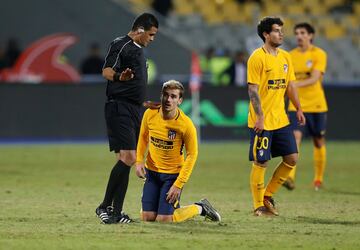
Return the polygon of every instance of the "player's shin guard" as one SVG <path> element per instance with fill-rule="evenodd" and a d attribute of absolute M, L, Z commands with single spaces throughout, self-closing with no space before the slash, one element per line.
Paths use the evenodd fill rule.
<path fill-rule="evenodd" d="M 326 163 L 326 148 L 324 144 L 321 148 L 314 147 L 314 166 L 315 172 L 314 181 L 318 181 L 323 182 L 323 177 L 325 169 Z"/>
<path fill-rule="evenodd" d="M 254 163 L 253 163 L 251 172 L 250 177 L 250 185 L 252 193 L 253 203 L 254 209 L 256 209 L 259 207 L 264 206 L 263 201 L 264 193 L 265 189 L 264 188 L 264 184 L 265 168 L 259 166 Z"/>
<path fill-rule="evenodd" d="M 265 192 L 265 196 L 267 196 L 272 197 L 275 192 L 279 189 L 288 177 L 290 172 L 295 166 L 292 166 L 282 161 L 275 170 L 272 177 L 267 186 Z"/>
<path fill-rule="evenodd" d="M 183 207 L 176 209 L 175 210 L 173 214 L 173 222 L 182 222 L 191 218 L 197 215 L 199 215 L 199 210 L 197 206 L 198 205 L 192 204 L 194 205 L 191 205 Z"/>

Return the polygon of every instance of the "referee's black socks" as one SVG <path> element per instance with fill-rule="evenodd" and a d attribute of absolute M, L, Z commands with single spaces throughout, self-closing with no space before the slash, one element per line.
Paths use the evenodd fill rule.
<path fill-rule="evenodd" d="M 122 170 L 123 169 L 122 175 L 121 175 L 113 197 L 113 211 L 115 215 L 120 215 L 122 211 L 124 201 L 128 186 L 130 169 L 131 169 L 131 166 L 129 166 L 124 163 L 123 164 Z"/>
<path fill-rule="evenodd" d="M 121 212 L 123 203 L 127 189 L 128 185 L 130 169 L 131 167 L 127 165 L 123 162 L 120 159 L 115 165 L 111 171 L 108 183 L 106 190 L 104 199 L 100 207 L 105 208 L 112 205 L 114 200 L 114 212 L 116 213 Z"/>

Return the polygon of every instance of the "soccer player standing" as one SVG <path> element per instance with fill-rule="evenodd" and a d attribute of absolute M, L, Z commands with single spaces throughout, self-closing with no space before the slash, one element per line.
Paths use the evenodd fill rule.
<path fill-rule="evenodd" d="M 300 148 L 301 140 L 305 132 L 309 133 L 313 140 L 314 148 L 313 152 L 315 173 L 313 182 L 315 190 L 319 189 L 323 182 L 323 178 L 326 162 L 326 155 L 325 138 L 327 111 L 328 109 L 322 83 L 323 76 L 326 70 L 327 58 L 326 52 L 312 44 L 315 32 L 314 28 L 309 23 L 300 23 L 294 26 L 294 31 L 297 42 L 297 47 L 289 52 L 293 60 L 296 79 L 296 84 L 298 91 L 300 101 L 307 123 L 305 127 L 299 127 L 296 121 L 295 107 L 290 103 L 288 108 L 291 124 L 293 128 L 298 148 Z M 295 188 L 294 179 L 295 181 L 295 167 L 291 172 L 288 179 L 283 185 L 290 190 Z"/>
<path fill-rule="evenodd" d="M 283 42 L 283 34 L 282 29 L 283 23 L 281 19 L 277 17 L 265 17 L 259 23 L 257 27 L 257 33 L 264 42 L 264 46 L 255 50 L 250 57 L 248 61 L 248 89 L 250 101 L 250 107 L 248 121 L 248 125 L 250 132 L 250 142 L 249 159 L 253 162 L 250 177 L 250 185 L 252 193 L 254 210 L 254 215 L 258 216 L 269 215 L 278 215 L 272 196 L 279 188 L 287 178 L 290 172 L 296 165 L 298 157 L 296 142 L 292 131 L 289 125 L 289 120 L 285 111 L 285 95 L 287 95 L 296 108 L 296 117 L 301 125 L 305 124 L 305 118 L 303 114 L 294 84 L 295 77 L 293 67 L 289 53 L 283 50 L 278 48 Z M 267 164 L 271 157 L 282 156 L 282 160 L 277 167 L 265 190 L 264 181 L 264 177 Z"/>
<path fill-rule="evenodd" d="M 142 104 L 144 101 L 147 82 L 147 73 L 146 60 L 144 56 L 143 48 L 153 41 L 158 29 L 158 20 L 152 14 L 144 13 L 137 17 L 133 23 L 131 31 L 125 36 L 117 38 L 111 43 L 105 59 L 103 70 L 103 77 L 108 80 L 106 94 L 108 99 L 105 105 L 105 114 L 110 151 L 115 151 L 117 162 L 111 171 L 103 201 L 96 210 L 97 215 L 103 223 L 109 224 L 116 223 L 128 223 L 132 221 L 122 210 L 124 200 L 128 185 L 130 168 L 135 162 L 137 141 L 140 128 L 142 113 Z"/>
<path fill-rule="evenodd" d="M 142 220 L 147 221 L 176 222 L 180 222 L 198 215 L 202 215 L 214 221 L 220 221 L 221 218 L 219 214 L 205 198 L 194 204 L 180 208 L 179 202 L 182 189 L 185 184 L 188 180 L 191 174 L 197 158 L 198 152 L 197 135 L 195 127 L 190 118 L 183 113 L 178 107 L 182 102 L 184 91 L 183 85 L 179 81 L 171 80 L 163 84 L 161 96 L 161 107 L 157 109 L 148 109 L 144 114 L 142 121 L 137 149 L 136 170 L 136 174 L 141 178 L 145 178 L 145 183 L 143 188 L 142 203 Z M 185 146 L 186 154 L 183 151 Z"/>

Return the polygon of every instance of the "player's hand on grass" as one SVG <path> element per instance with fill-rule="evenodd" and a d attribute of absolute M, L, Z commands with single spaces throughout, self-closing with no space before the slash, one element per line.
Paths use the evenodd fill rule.
<path fill-rule="evenodd" d="M 130 68 L 126 68 L 121 74 L 119 78 L 120 81 L 127 81 L 132 79 L 133 77 L 134 79 L 134 74 L 132 70 Z"/>
<path fill-rule="evenodd" d="M 304 126 L 306 122 L 306 119 L 304 115 L 302 110 L 300 109 L 301 110 L 297 110 L 296 115 L 299 125 Z"/>
<path fill-rule="evenodd" d="M 145 179 L 145 170 L 144 163 L 136 163 L 135 165 L 136 169 L 135 172 L 136 170 L 136 175 L 140 178 Z"/>
<path fill-rule="evenodd" d="M 161 104 L 160 102 L 149 101 L 145 101 L 144 103 L 143 101 L 143 105 L 145 108 L 156 109 L 160 108 Z"/>
<path fill-rule="evenodd" d="M 167 194 L 166 200 L 171 204 L 175 203 L 179 198 L 181 193 L 181 189 L 173 185 L 172 186 L 169 190 Z"/>

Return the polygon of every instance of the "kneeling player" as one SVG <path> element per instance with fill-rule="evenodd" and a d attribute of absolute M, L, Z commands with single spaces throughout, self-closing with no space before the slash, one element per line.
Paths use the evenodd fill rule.
<path fill-rule="evenodd" d="M 219 214 L 205 198 L 198 202 L 188 206 L 180 207 L 179 202 L 182 189 L 184 185 L 188 180 L 191 174 L 197 158 L 198 152 L 197 137 L 196 130 L 192 122 L 178 107 L 181 103 L 183 99 L 184 88 L 180 82 L 171 80 L 163 84 L 161 96 L 161 106 L 157 109 L 148 109 L 144 114 L 142 121 L 137 149 L 136 172 L 137 176 L 141 178 L 146 178 L 143 190 L 142 203 L 142 220 L 147 221 L 176 222 L 184 221 L 197 215 L 201 215 L 213 221 L 220 221 L 221 218 Z M 183 153 L 184 145 L 186 150 L 186 158 Z M 146 161 L 144 163 L 144 157 L 147 149 Z"/>

